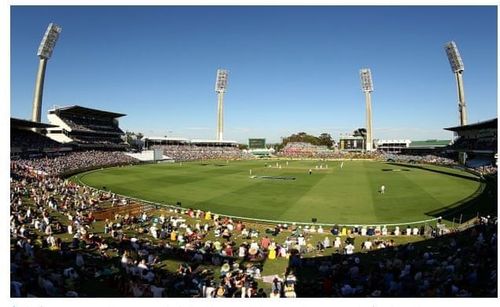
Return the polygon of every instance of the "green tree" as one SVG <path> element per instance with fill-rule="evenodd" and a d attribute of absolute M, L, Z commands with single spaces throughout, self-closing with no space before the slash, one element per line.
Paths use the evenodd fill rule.
<path fill-rule="evenodd" d="M 322 133 L 318 138 L 320 142 L 320 145 L 324 145 L 330 148 L 333 146 L 333 140 L 330 134 L 326 133 Z"/>
<path fill-rule="evenodd" d="M 288 143 L 293 142 L 302 142 L 311 144 L 316 145 L 322 145 L 322 144 L 321 140 L 317 137 L 310 135 L 305 132 L 299 132 L 297 133 L 287 137 L 282 137 L 282 142 L 277 146 L 276 150 L 280 150 L 288 144 Z"/>

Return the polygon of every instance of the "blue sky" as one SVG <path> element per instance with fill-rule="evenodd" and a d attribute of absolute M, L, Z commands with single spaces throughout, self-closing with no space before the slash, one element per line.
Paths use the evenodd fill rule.
<path fill-rule="evenodd" d="M 449 139 L 453 136 L 442 128 L 458 125 L 456 84 L 443 48 L 446 41 L 455 40 L 465 63 L 464 83 L 470 123 L 497 117 L 497 12 L 494 6 L 430 7 L 344 6 L 314 7 L 102 7 L 12 6 L 11 11 L 11 117 L 30 119 L 34 83 L 38 62 L 36 51 L 48 23 L 54 22 L 62 26 L 63 30 L 47 68 L 43 101 L 42 121 L 47 122 L 46 111 L 54 106 L 78 105 L 128 114 L 120 120 L 121 128 L 151 136 L 172 136 L 215 139 L 217 97 L 214 88 L 217 67 L 229 69 L 228 91 L 225 96 L 225 125 L 224 138 L 245 143 L 249 137 L 264 137 L 270 142 L 280 141 L 280 137 L 303 131 L 315 135 L 327 131 L 337 140 L 341 133 L 348 133 L 365 125 L 365 103 L 359 80 L 359 68 L 371 68 L 375 90 L 372 95 L 374 138 L 423 140 L 428 139 Z"/>

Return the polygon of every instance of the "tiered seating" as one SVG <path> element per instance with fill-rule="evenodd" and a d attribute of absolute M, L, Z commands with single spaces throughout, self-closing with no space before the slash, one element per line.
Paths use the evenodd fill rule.
<path fill-rule="evenodd" d="M 39 133 L 34 132 L 29 130 L 17 129 L 11 129 L 11 148 L 37 149 L 50 148 L 54 148 L 59 147 L 62 145 Z"/>
<path fill-rule="evenodd" d="M 461 137 L 455 140 L 453 144 L 449 146 L 449 149 L 460 150 L 484 150 L 497 152 L 497 143 L 496 139 L 492 138 L 482 139 L 469 139 Z"/>
<path fill-rule="evenodd" d="M 164 155 L 169 157 L 177 161 L 191 161 L 196 160 L 219 159 L 231 159 L 229 160 L 239 159 L 243 158 L 243 154 L 241 150 L 236 147 L 210 147 L 191 145 L 156 145 L 151 148 L 159 148 L 163 150 Z"/>

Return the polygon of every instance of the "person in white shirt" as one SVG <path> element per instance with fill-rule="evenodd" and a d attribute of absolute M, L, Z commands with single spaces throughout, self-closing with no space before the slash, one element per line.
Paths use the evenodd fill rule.
<path fill-rule="evenodd" d="M 329 248 L 331 246 L 330 239 L 326 236 L 323 241 L 323 244 L 324 248 Z"/>
<path fill-rule="evenodd" d="M 272 298 L 280 298 L 280 294 L 279 290 L 275 289 L 275 290 L 271 292 L 269 297 Z"/>
<path fill-rule="evenodd" d="M 345 253 L 348 255 L 353 254 L 354 249 L 355 249 L 354 245 L 351 244 L 353 243 L 349 243 L 345 246 L 344 250 L 345 248 Z"/>
<path fill-rule="evenodd" d="M 207 298 L 211 298 L 214 296 L 212 295 L 215 290 L 215 287 L 211 284 L 208 285 L 203 287 L 203 297 Z"/>
<path fill-rule="evenodd" d="M 369 238 L 368 240 L 364 242 L 363 247 L 363 248 L 367 250 L 371 250 L 372 246 L 372 243 Z"/>
<path fill-rule="evenodd" d="M 122 256 L 121 261 L 121 263 L 123 267 L 128 265 L 129 262 L 128 253 L 126 250 Z"/>
<path fill-rule="evenodd" d="M 317 230 L 317 233 L 322 234 L 324 231 L 321 225 L 320 225 Z"/>
<path fill-rule="evenodd" d="M 152 236 L 156 239 L 158 238 L 158 229 L 156 225 L 156 223 L 152 223 L 154 224 L 150 227 L 150 230 L 149 230 Z"/>
<path fill-rule="evenodd" d="M 244 245 L 240 245 L 238 253 L 238 257 L 240 258 L 244 258 L 246 254 L 246 249 Z"/>
<path fill-rule="evenodd" d="M 342 244 L 340 238 L 341 237 L 336 237 L 335 241 L 334 242 L 334 248 L 339 249 L 340 249 Z"/>
<path fill-rule="evenodd" d="M 250 245 L 250 249 L 254 248 L 255 249 L 259 249 L 259 246 L 257 242 L 254 241 L 256 240 L 252 240 L 252 243 Z"/>
<path fill-rule="evenodd" d="M 148 267 L 145 260 L 144 259 L 136 266 L 139 268 L 143 270 L 147 270 L 148 268 Z"/>
<path fill-rule="evenodd" d="M 380 193 L 383 194 L 385 193 L 385 185 L 382 185 L 380 188 Z"/>

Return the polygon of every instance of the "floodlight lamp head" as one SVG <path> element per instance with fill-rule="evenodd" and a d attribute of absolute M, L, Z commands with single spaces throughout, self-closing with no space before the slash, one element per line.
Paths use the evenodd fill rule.
<path fill-rule="evenodd" d="M 455 73 L 463 72 L 464 70 L 464 65 L 461 57 L 456 44 L 454 41 L 449 41 L 451 42 L 446 43 L 444 47 L 451 66 L 452 71 Z"/>
<path fill-rule="evenodd" d="M 42 59 L 49 59 L 51 56 L 56 42 L 62 30 L 62 28 L 54 23 L 50 23 L 43 37 L 38 50 L 37 55 Z"/>
<path fill-rule="evenodd" d="M 215 87 L 215 91 L 218 93 L 221 93 L 226 92 L 227 87 L 228 75 L 228 71 L 224 69 L 218 69 L 217 71 L 217 75 Z"/>
<path fill-rule="evenodd" d="M 362 89 L 365 92 L 372 92 L 373 90 L 373 85 L 372 81 L 371 72 L 369 68 L 364 68 L 360 70 L 360 74 Z"/>

